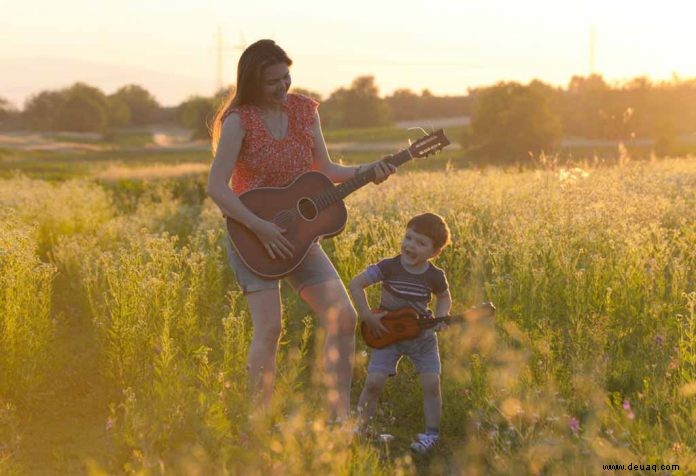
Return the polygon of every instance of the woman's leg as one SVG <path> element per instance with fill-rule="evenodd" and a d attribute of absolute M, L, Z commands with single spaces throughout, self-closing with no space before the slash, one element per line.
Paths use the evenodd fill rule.
<path fill-rule="evenodd" d="M 345 419 L 350 415 L 350 394 L 355 348 L 355 328 L 357 320 L 357 314 L 350 301 L 347 293 L 341 281 L 336 278 L 322 283 L 306 286 L 300 293 L 302 298 L 312 309 L 319 319 L 326 332 L 326 338 L 323 357 L 325 376 L 325 381 L 328 391 L 328 403 L 331 416 L 336 418 Z"/>
<path fill-rule="evenodd" d="M 250 389 L 252 393 L 261 397 L 261 402 L 264 407 L 269 407 L 272 398 L 275 373 L 276 355 L 281 329 L 281 305 L 279 289 L 268 289 L 248 293 L 246 296 L 253 324 L 253 336 L 248 357 L 248 365 Z"/>

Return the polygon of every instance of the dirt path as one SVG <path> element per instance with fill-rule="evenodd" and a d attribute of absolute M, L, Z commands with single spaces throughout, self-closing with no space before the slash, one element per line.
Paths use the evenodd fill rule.
<path fill-rule="evenodd" d="M 56 339 L 53 346 L 52 370 L 36 394 L 30 406 L 19 412 L 20 426 L 22 432 L 20 446 L 14 462 L 25 474 L 58 475 L 87 474 L 87 462 L 92 461 L 102 468 L 109 469 L 113 463 L 114 449 L 106 424 L 108 413 L 108 397 L 105 390 L 105 378 L 100 374 L 98 350 L 91 323 L 78 313 L 61 312 L 57 319 Z"/>

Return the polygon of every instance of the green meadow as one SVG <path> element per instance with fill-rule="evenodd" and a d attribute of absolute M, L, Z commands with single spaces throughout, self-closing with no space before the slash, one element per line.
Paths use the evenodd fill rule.
<path fill-rule="evenodd" d="M 288 289 L 283 287 L 284 309 L 275 401 L 269 414 L 258 414 L 247 393 L 245 365 L 252 329 L 245 301 L 227 264 L 223 245 L 225 229 L 219 211 L 204 194 L 210 155 L 206 150 L 155 150 L 127 144 L 106 150 L 46 151 L 0 150 L 0 474 L 501 474 L 612 474 L 603 464 L 656 465 L 656 474 L 696 474 L 696 181 L 694 157 L 636 160 L 625 149 L 616 160 L 597 158 L 564 166 L 546 156 L 529 167 L 472 167 L 457 149 L 405 165 L 383 185 L 368 185 L 348 198 L 349 219 L 345 232 L 322 243 L 345 283 L 371 263 L 397 253 L 405 222 L 415 214 L 429 210 L 443 215 L 451 228 L 453 243 L 435 261 L 448 272 L 455 313 L 486 300 L 498 307 L 495 322 L 450 327 L 439 333 L 443 370 L 442 444 L 429 456 L 412 455 L 408 444 L 423 427 L 422 398 L 413 367 L 404 361 L 382 397 L 374 425 L 377 432 L 394 435 L 393 441 L 356 439 L 348 426 L 327 425 L 321 383 L 322 332 L 306 306 Z M 365 377 L 369 351 L 358 335 L 352 397 L 356 402 Z M 334 152 L 334 159 L 354 164 L 376 159 L 381 152 Z M 335 143 L 355 141 L 355 132 L 326 133 Z M 391 132 L 375 131 L 373 142 L 403 140 Z M 379 292 L 369 289 L 373 304 Z"/>

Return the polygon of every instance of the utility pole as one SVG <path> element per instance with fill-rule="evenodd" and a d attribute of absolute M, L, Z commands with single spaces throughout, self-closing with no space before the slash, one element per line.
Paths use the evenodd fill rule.
<path fill-rule="evenodd" d="M 236 45 L 231 45 L 227 46 L 225 45 L 222 33 L 222 28 L 218 27 L 216 38 L 216 92 L 225 87 L 224 80 L 224 73 L 223 69 L 224 61 L 224 53 L 227 51 L 239 51 L 241 52 L 245 50 L 247 46 L 243 33 L 240 33 L 240 42 Z"/>
<path fill-rule="evenodd" d="M 595 41 L 596 33 L 595 28 L 593 25 L 590 30 L 589 58 L 589 74 L 594 75 L 596 71 L 595 68 Z"/>

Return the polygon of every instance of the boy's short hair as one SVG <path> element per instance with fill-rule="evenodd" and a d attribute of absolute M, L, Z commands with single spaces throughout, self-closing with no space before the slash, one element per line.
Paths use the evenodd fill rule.
<path fill-rule="evenodd" d="M 417 232 L 430 238 L 433 242 L 433 247 L 439 252 L 450 243 L 450 231 L 448 226 L 442 217 L 436 214 L 428 212 L 415 216 L 408 222 L 407 227 Z"/>

